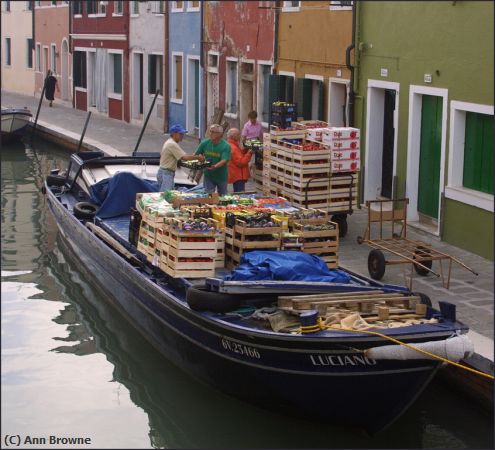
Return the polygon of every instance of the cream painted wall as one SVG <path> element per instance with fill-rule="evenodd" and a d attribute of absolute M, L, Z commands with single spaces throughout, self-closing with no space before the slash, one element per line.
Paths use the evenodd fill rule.
<path fill-rule="evenodd" d="M 27 68 L 27 39 L 32 37 L 32 11 L 27 10 L 27 1 L 10 1 L 10 12 L 6 11 L 6 2 L 2 0 L 1 29 L 1 38 L 2 58 L 1 63 L 2 77 L 2 89 L 27 94 L 34 94 L 34 54 L 33 57 L 33 68 Z M 5 38 L 11 38 L 11 66 L 6 66 L 6 43 Z"/>

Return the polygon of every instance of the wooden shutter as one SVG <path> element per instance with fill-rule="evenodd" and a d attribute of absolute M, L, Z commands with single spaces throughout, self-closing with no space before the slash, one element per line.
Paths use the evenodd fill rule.
<path fill-rule="evenodd" d="M 464 187 L 482 192 L 493 194 L 493 117 L 489 115 L 467 112 L 466 117 L 464 159 L 463 182 Z"/>
<path fill-rule="evenodd" d="M 318 81 L 318 114 L 317 119 L 321 121 L 323 121 L 324 98 L 324 82 L 322 81 Z"/>
<path fill-rule="evenodd" d="M 303 117 L 305 121 L 311 119 L 312 103 L 312 84 L 313 80 L 302 78 L 297 79 L 297 111 L 298 117 Z"/>
<path fill-rule="evenodd" d="M 273 123 L 272 122 L 272 104 L 280 99 L 281 81 L 281 75 L 271 74 L 269 76 L 268 90 L 269 106 L 269 124 Z"/>

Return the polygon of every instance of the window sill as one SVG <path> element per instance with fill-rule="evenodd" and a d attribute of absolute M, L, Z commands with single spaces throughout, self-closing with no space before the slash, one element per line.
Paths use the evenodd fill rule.
<path fill-rule="evenodd" d="M 82 18 L 82 14 L 74 14 L 73 18 L 74 17 L 76 19 Z"/>
<path fill-rule="evenodd" d="M 110 92 L 107 94 L 108 98 L 109 98 L 117 100 L 122 100 L 122 94 L 116 93 L 112 93 Z"/>
<path fill-rule="evenodd" d="M 91 18 L 98 18 L 105 17 L 108 15 L 104 14 L 99 13 L 95 14 L 88 14 L 88 17 Z"/>
<path fill-rule="evenodd" d="M 112 13 L 112 17 L 123 17 L 123 13 Z"/>
<path fill-rule="evenodd" d="M 482 209 L 492 212 L 494 212 L 494 196 L 492 195 L 473 190 L 460 187 L 445 187 L 445 197 L 449 199 L 453 200 L 473 206 Z"/>
<path fill-rule="evenodd" d="M 170 98 L 170 101 L 173 103 L 179 104 L 183 104 L 183 99 Z"/>
<path fill-rule="evenodd" d="M 85 93 L 87 92 L 87 88 L 79 87 L 76 86 L 75 89 L 75 91 L 80 92 L 85 92 Z"/>
<path fill-rule="evenodd" d="M 231 113 L 228 112 L 224 113 L 225 116 L 232 119 L 237 119 L 238 115 L 237 113 Z"/>
<path fill-rule="evenodd" d="M 190 12 L 199 12 L 200 10 L 200 8 L 198 7 L 194 8 L 189 8 L 185 11 Z"/>
<path fill-rule="evenodd" d="M 130 14 L 130 17 L 133 18 L 139 17 L 139 14 Z"/>
<path fill-rule="evenodd" d="M 182 9 L 178 9 L 172 8 L 171 11 L 173 13 L 181 13 L 185 11 Z"/>
<path fill-rule="evenodd" d="M 283 7 L 282 10 L 282 12 L 298 12 L 300 11 L 300 7 Z"/>

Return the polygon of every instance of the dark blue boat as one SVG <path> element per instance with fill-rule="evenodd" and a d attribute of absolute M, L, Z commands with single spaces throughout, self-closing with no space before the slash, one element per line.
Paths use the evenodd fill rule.
<path fill-rule="evenodd" d="M 396 292 L 401 295 L 411 294 L 404 288 L 380 283 L 350 272 L 352 283 L 346 286 L 333 283 L 270 282 L 244 283 L 224 281 L 221 277 L 204 280 L 175 279 L 148 263 L 129 241 L 130 214 L 124 214 L 108 219 L 100 219 L 90 204 L 90 186 L 110 175 L 124 171 L 140 175 L 144 163 L 151 180 L 159 162 L 158 155 L 145 155 L 130 157 L 105 157 L 101 152 L 86 152 L 73 155 L 66 175 L 51 174 L 47 177 L 44 188 L 49 205 L 63 238 L 79 258 L 82 270 L 89 273 L 114 304 L 143 335 L 172 362 L 187 372 L 229 394 L 253 403 L 288 414 L 365 428 L 370 433 L 379 431 L 395 420 L 417 397 L 432 378 L 441 363 L 434 359 L 371 359 L 362 351 L 389 345 L 389 341 L 379 336 L 338 330 L 322 330 L 308 334 L 276 332 L 240 314 L 192 310 L 187 301 L 187 292 L 204 293 L 206 298 L 241 299 L 243 304 L 269 305 L 281 294 L 298 294 L 352 290 Z M 381 330 L 383 334 L 410 344 L 443 342 L 458 334 L 467 334 L 467 327 L 456 320 L 454 306 L 444 304 L 441 312 L 428 306 L 428 316 L 438 318 L 438 323 L 425 324 Z"/>
<path fill-rule="evenodd" d="M 32 114 L 30 110 L 26 108 L 1 108 L 1 134 L 2 140 L 10 140 L 22 137 L 25 133 L 32 119 Z"/>

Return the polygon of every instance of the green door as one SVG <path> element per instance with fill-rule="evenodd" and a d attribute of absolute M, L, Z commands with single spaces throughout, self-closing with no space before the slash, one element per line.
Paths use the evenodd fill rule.
<path fill-rule="evenodd" d="M 440 163 L 441 148 L 442 118 L 442 97 L 423 95 L 422 102 L 421 134 L 420 143 L 419 183 L 418 190 L 418 211 L 425 215 L 436 219 L 438 218 L 439 198 Z"/>

